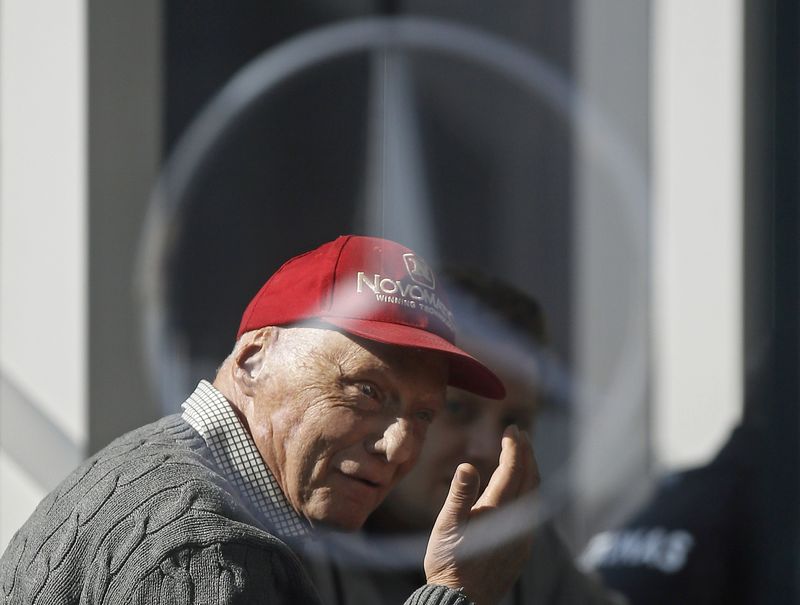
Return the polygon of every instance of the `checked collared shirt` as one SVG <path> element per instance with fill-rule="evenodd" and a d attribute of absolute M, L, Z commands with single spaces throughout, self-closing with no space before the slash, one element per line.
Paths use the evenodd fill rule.
<path fill-rule="evenodd" d="M 267 520 L 271 529 L 281 536 L 287 538 L 303 538 L 309 535 L 309 526 L 291 507 L 272 473 L 264 462 L 248 430 L 244 427 L 225 397 L 207 381 L 202 380 L 188 399 L 182 405 L 183 410 L 182 418 L 202 436 L 213 455 L 215 462 L 226 476 Z"/>

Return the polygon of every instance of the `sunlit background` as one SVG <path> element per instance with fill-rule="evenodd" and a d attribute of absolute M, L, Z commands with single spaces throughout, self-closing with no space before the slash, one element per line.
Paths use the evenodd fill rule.
<path fill-rule="evenodd" d="M 473 269 L 509 281 L 540 300 L 547 314 L 556 362 L 536 440 L 547 508 L 578 553 L 592 535 L 619 523 L 644 502 L 661 473 L 708 462 L 743 418 L 759 418 L 768 428 L 762 513 L 764 545 L 788 540 L 785 550 L 767 549 L 763 587 L 768 596 L 784 570 L 783 595 L 797 595 L 797 560 L 781 555 L 800 544 L 798 518 L 798 255 L 798 10 L 780 0 L 535 0 L 528 2 L 360 2 L 355 0 L 295 2 L 1 0 L 0 16 L 0 551 L 37 504 L 79 461 L 125 431 L 176 410 L 199 378 L 209 378 L 232 345 L 241 310 L 260 284 L 287 258 L 346 232 L 385 236 L 416 249 L 434 265 Z"/>

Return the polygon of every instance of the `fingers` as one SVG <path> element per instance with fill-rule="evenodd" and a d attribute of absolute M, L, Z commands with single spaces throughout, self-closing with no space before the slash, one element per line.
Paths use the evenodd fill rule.
<path fill-rule="evenodd" d="M 478 508 L 498 506 L 515 498 L 520 490 L 524 470 L 520 467 L 523 463 L 521 459 L 519 430 L 514 424 L 506 428 L 502 438 L 502 448 L 498 466 L 493 473 L 485 490 L 476 504 Z"/>
<path fill-rule="evenodd" d="M 450 533 L 466 522 L 477 497 L 480 483 L 479 473 L 475 467 L 467 463 L 463 463 L 458 466 L 454 475 L 447 498 L 434 525 L 434 532 L 441 532 Z"/>
<path fill-rule="evenodd" d="M 538 469 L 536 465 L 530 440 L 525 432 L 521 433 L 514 424 L 506 428 L 502 440 L 502 449 L 498 465 L 481 497 L 476 504 L 477 507 L 495 507 L 516 498 L 521 494 L 534 488 L 538 483 Z"/>

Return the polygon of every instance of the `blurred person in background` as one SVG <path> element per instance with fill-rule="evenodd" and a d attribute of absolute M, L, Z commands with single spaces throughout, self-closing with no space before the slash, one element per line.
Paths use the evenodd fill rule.
<path fill-rule="evenodd" d="M 764 435 L 760 421 L 750 418 L 734 430 L 726 443 L 711 462 L 702 466 L 669 474 L 663 477 L 649 502 L 619 529 L 599 533 L 590 541 L 581 557 L 583 566 L 597 571 L 608 585 L 626 595 L 633 605 L 748 605 L 759 602 L 756 590 L 756 577 L 760 546 L 756 534 L 758 483 L 758 456 Z"/>
<path fill-rule="evenodd" d="M 499 454 L 498 440 L 509 425 L 532 428 L 544 398 L 542 390 L 547 340 L 545 317 L 538 302 L 508 284 L 473 273 L 450 270 L 443 275 L 461 331 L 459 345 L 487 362 L 504 382 L 508 395 L 501 401 L 493 401 L 457 388 L 448 388 L 443 413 L 431 427 L 418 464 L 398 485 L 366 523 L 365 549 L 359 556 L 369 560 L 371 548 L 376 562 L 392 545 L 391 538 L 410 534 L 425 535 L 433 525 L 449 490 L 449 478 L 460 463 L 467 462 L 478 468 L 482 476 L 490 476 L 496 467 Z M 535 529 L 531 556 L 520 579 L 501 602 L 508 605 L 537 604 L 568 605 L 572 604 L 605 605 L 624 603 L 624 599 L 605 590 L 598 580 L 578 570 L 571 553 L 552 523 L 548 521 Z M 421 567 L 401 569 L 352 559 L 341 563 L 341 575 L 331 586 L 339 602 L 349 605 L 374 601 L 380 595 L 393 597 L 385 602 L 396 601 L 425 576 Z M 523 512 L 518 508 L 502 523 L 519 531 L 536 520 L 532 499 Z M 520 511 L 525 518 L 514 518 Z"/>

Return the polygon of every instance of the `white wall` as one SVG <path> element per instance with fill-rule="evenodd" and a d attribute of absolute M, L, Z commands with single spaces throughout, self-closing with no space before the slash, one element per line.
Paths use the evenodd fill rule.
<path fill-rule="evenodd" d="M 36 418 L 43 418 L 79 452 L 87 441 L 86 402 L 87 353 L 86 340 L 86 70 L 85 6 L 83 0 L 3 0 L 0 6 L 0 227 L 0 378 L 6 393 L 11 387 Z M 46 489 L 31 473 L 21 455 L 8 449 L 7 437 L 0 444 L 0 524 L 0 550 Z M 9 397 L 0 402 L 3 432 L 12 431 L 32 443 L 41 438 L 36 426 L 13 426 L 18 416 L 10 411 Z M 41 456 L 47 456 L 48 442 L 37 443 Z"/>
<path fill-rule="evenodd" d="M 3 0 L 0 21 L 0 129 L 2 156 L 0 163 L 0 311 L 0 359 L 3 375 L 11 378 L 79 447 L 86 441 L 86 312 L 86 104 L 85 99 L 86 61 L 84 6 L 82 0 Z"/>
<path fill-rule="evenodd" d="M 743 383 L 742 200 L 743 8 L 741 0 L 708 0 L 701 2 L 654 1 L 653 6 L 652 132 L 653 148 L 653 306 L 654 412 L 652 417 L 656 463 L 667 468 L 703 463 L 716 451 L 741 415 Z"/>

